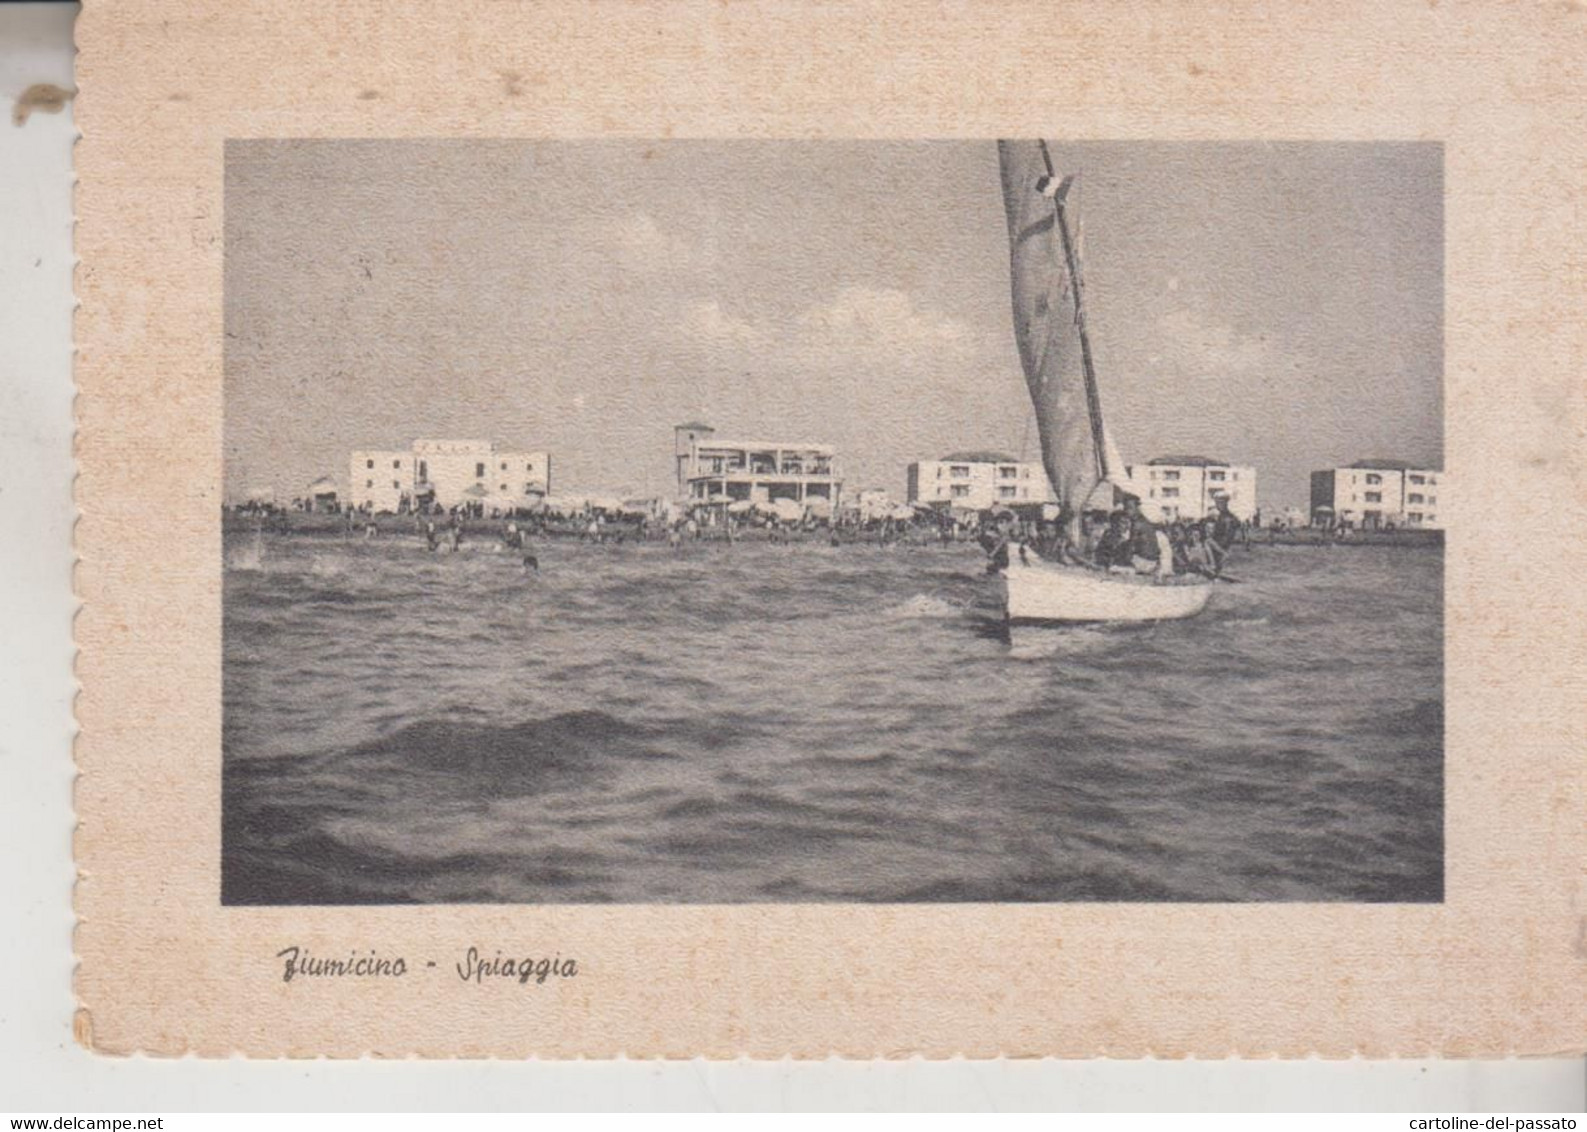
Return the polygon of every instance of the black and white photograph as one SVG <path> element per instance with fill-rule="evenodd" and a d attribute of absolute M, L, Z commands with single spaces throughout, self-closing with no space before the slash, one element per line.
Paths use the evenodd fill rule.
<path fill-rule="evenodd" d="M 1452 486 L 1444 469 L 1444 149 L 1434 141 L 1093 141 L 1017 138 L 919 141 L 230 139 L 224 146 L 223 647 L 221 895 L 224 905 L 567 904 L 1439 903 L 1444 899 L 1444 533 Z"/>

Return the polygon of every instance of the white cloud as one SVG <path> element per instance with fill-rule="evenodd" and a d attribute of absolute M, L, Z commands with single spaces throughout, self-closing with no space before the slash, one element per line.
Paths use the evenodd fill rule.
<path fill-rule="evenodd" d="M 718 300 L 713 299 L 696 303 L 688 309 L 679 327 L 680 334 L 690 342 L 710 348 L 757 349 L 771 344 L 774 338 L 763 325 L 732 315 L 725 311 Z"/>
<path fill-rule="evenodd" d="M 1213 376 L 1249 373 L 1272 364 L 1273 352 L 1266 340 L 1242 335 L 1226 324 L 1202 318 L 1188 309 L 1180 309 L 1163 316 L 1158 323 L 1170 356 L 1176 355 L 1186 368 Z"/>
<path fill-rule="evenodd" d="M 796 365 L 827 367 L 855 363 L 868 365 L 883 364 L 904 368 L 924 363 L 962 360 L 976 345 L 970 325 L 949 315 L 920 307 L 909 293 L 900 289 L 847 286 L 779 326 L 772 318 L 743 317 L 727 312 L 717 300 L 702 301 L 690 308 L 679 327 L 681 335 L 696 345 L 733 350 L 768 350 Z"/>
<path fill-rule="evenodd" d="M 644 212 L 634 212 L 626 215 L 616 228 L 618 247 L 627 266 L 636 270 L 659 271 L 675 270 L 690 261 L 693 255 L 693 248 L 685 237 L 666 231 L 652 216 Z"/>
<path fill-rule="evenodd" d="M 810 307 L 798 318 L 799 331 L 810 345 L 830 344 L 847 351 L 876 350 L 895 354 L 958 348 L 967 343 L 971 335 L 965 323 L 946 315 L 921 309 L 909 293 L 898 289 L 851 286 L 841 289 L 830 301 Z"/>

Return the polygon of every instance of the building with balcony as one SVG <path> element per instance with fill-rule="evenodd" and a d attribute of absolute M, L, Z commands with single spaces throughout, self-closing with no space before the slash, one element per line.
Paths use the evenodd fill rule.
<path fill-rule="evenodd" d="M 678 496 L 685 504 L 754 502 L 767 504 L 785 500 L 832 511 L 839 506 L 842 482 L 836 468 L 834 448 L 826 445 L 793 442 L 718 440 L 712 427 L 699 422 L 675 426 L 675 461 Z"/>
<path fill-rule="evenodd" d="M 550 459 L 547 453 L 497 450 L 491 441 L 419 439 L 408 450 L 358 450 L 350 454 L 348 500 L 351 506 L 398 513 L 431 503 L 446 508 L 474 503 L 484 509 L 504 512 L 533 505 L 550 492 Z"/>
<path fill-rule="evenodd" d="M 980 511 L 995 508 L 1057 501 L 1042 465 L 1034 462 L 1022 462 L 999 452 L 971 451 L 950 454 L 936 461 L 920 461 L 909 465 L 907 472 L 907 502 L 937 507 L 957 507 Z"/>
<path fill-rule="evenodd" d="M 1346 467 L 1314 471 L 1311 475 L 1311 519 L 1315 525 L 1336 521 L 1355 529 L 1369 530 L 1392 526 L 1443 530 L 1441 497 L 1445 496 L 1448 487 L 1445 473 L 1437 469 L 1415 468 L 1402 461 L 1379 459 L 1360 460 Z"/>
<path fill-rule="evenodd" d="M 1154 507 L 1164 521 L 1205 518 L 1216 510 L 1215 500 L 1220 495 L 1227 495 L 1230 512 L 1242 520 L 1251 520 L 1259 508 L 1255 467 L 1233 465 L 1225 461 L 1199 456 L 1171 455 L 1152 459 L 1144 465 L 1131 465 L 1126 468 L 1127 482 L 1149 511 Z"/>

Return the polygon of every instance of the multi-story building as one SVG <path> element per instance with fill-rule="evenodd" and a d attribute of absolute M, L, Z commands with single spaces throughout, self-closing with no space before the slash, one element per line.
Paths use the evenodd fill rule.
<path fill-rule="evenodd" d="M 701 503 L 772 502 L 787 500 L 809 505 L 821 500 L 829 510 L 839 506 L 842 482 L 836 469 L 834 448 L 818 444 L 786 442 L 717 440 L 712 427 L 699 422 L 675 426 L 675 463 L 679 498 L 688 504 Z"/>
<path fill-rule="evenodd" d="M 1415 468 L 1402 461 L 1368 458 L 1345 467 L 1315 471 L 1311 474 L 1311 510 L 1313 523 L 1337 521 L 1358 529 L 1377 529 L 1392 524 L 1399 527 L 1443 529 L 1441 497 L 1447 489 L 1446 473 L 1436 469 Z"/>
<path fill-rule="evenodd" d="M 908 466 L 908 501 L 983 510 L 999 506 L 1057 502 L 1042 463 L 1021 462 L 997 452 L 965 452 Z M 1227 495 L 1231 512 L 1243 519 L 1251 519 L 1258 508 L 1256 469 L 1198 456 L 1168 456 L 1125 468 L 1125 484 L 1164 519 L 1201 518 L 1213 513 L 1218 495 Z"/>
<path fill-rule="evenodd" d="M 1216 509 L 1215 501 L 1219 495 L 1227 495 L 1230 512 L 1243 520 L 1251 520 L 1258 508 L 1257 477 L 1255 467 L 1231 465 L 1226 461 L 1197 456 L 1162 456 L 1143 464 L 1126 467 L 1126 474 L 1132 489 L 1149 507 L 1154 505 L 1164 520 L 1204 518 Z"/>
<path fill-rule="evenodd" d="M 394 512 L 432 503 L 447 507 L 474 502 L 487 509 L 504 511 L 531 505 L 550 492 L 550 458 L 546 453 L 497 450 L 489 440 L 445 440 L 419 439 L 407 450 L 358 450 L 350 456 L 348 500 L 352 506 Z"/>
<path fill-rule="evenodd" d="M 909 465 L 907 475 L 907 501 L 937 507 L 960 507 L 975 510 L 986 510 L 996 507 L 1056 501 L 1041 463 L 1021 462 L 1002 453 L 974 451 L 949 454 L 937 461 L 920 461 Z"/>

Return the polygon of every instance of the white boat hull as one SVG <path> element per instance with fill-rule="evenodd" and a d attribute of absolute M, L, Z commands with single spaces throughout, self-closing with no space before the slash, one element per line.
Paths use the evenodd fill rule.
<path fill-rule="evenodd" d="M 1186 618 L 1200 613 L 1210 599 L 1211 580 L 1180 578 L 1162 582 L 1147 576 L 1109 574 L 1070 566 L 1060 566 L 1031 557 L 1029 563 L 1020 562 L 1019 546 L 1010 546 L 1010 566 L 999 575 L 1005 617 L 1010 623 L 1117 622 L 1143 622 Z"/>

